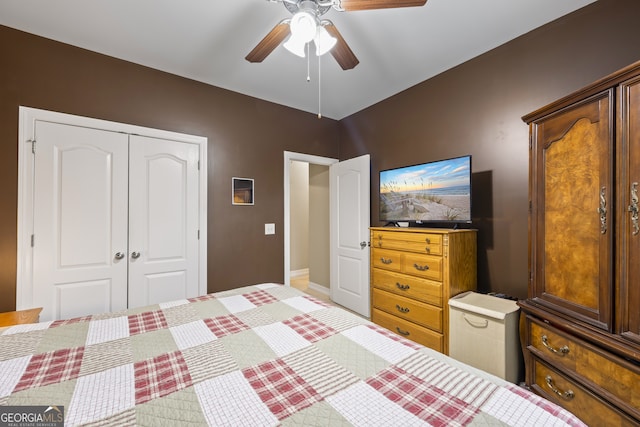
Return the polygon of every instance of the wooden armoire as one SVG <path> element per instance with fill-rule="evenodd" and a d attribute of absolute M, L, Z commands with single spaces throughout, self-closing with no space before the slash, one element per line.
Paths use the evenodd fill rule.
<path fill-rule="evenodd" d="M 640 419 L 640 122 L 640 62 L 637 62 L 522 118 L 530 128 L 529 231 L 529 286 L 528 299 L 518 302 L 522 310 L 521 335 L 526 367 L 526 383 L 537 393 L 565 407 L 590 425 L 640 425 Z"/>

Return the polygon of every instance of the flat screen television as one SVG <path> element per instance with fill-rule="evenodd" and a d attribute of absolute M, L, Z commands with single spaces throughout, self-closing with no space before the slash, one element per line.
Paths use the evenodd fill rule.
<path fill-rule="evenodd" d="M 379 219 L 388 223 L 408 222 L 412 224 L 423 224 L 446 223 L 454 224 L 471 223 L 471 155 L 464 156 L 380 171 L 379 190 Z"/>

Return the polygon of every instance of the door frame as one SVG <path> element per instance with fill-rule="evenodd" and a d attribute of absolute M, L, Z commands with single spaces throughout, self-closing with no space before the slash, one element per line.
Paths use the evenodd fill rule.
<path fill-rule="evenodd" d="M 338 159 L 300 153 L 294 152 L 284 151 L 284 229 L 283 233 L 284 245 L 284 286 L 290 286 L 290 267 L 291 263 L 290 256 L 290 209 L 291 205 L 290 186 L 290 161 L 299 161 L 317 165 L 328 166 L 339 162 Z"/>
<path fill-rule="evenodd" d="M 199 246 L 199 295 L 207 294 L 207 211 L 208 141 L 207 137 L 191 135 L 127 124 L 28 107 L 19 106 L 18 151 L 18 192 L 16 302 L 16 310 L 31 308 L 31 301 L 33 293 L 33 263 L 31 245 L 31 237 L 33 233 L 34 157 L 31 155 L 32 143 L 35 139 L 37 151 L 37 137 L 34 133 L 36 121 L 46 121 L 116 132 L 139 135 L 198 145 L 200 158 L 199 167 Z"/>

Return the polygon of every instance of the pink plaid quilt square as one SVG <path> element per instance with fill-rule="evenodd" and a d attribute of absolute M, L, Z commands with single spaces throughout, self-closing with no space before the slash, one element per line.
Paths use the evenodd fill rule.
<path fill-rule="evenodd" d="M 202 302 L 217 298 L 212 294 L 207 294 L 205 295 L 200 296 L 189 298 L 188 297 L 188 301 L 192 303 L 197 302 Z"/>
<path fill-rule="evenodd" d="M 241 295 L 244 297 L 256 306 L 260 306 L 272 303 L 278 301 L 278 299 L 269 293 L 262 290 L 248 293 Z"/>
<path fill-rule="evenodd" d="M 85 316 L 83 317 L 78 317 L 70 319 L 60 320 L 56 320 L 51 323 L 49 327 L 50 328 L 54 328 L 70 324 L 85 322 L 92 320 L 92 316 Z"/>
<path fill-rule="evenodd" d="M 454 425 L 465 425 L 471 422 L 477 414 L 479 410 L 456 397 L 448 394 L 442 390 L 427 383 L 422 379 L 418 378 L 395 366 L 391 366 L 365 381 L 369 385 L 389 399 L 434 427 Z"/>
<path fill-rule="evenodd" d="M 243 374 L 262 401 L 279 420 L 283 419 L 322 400 L 322 397 L 289 366 L 281 358 L 255 366 L 243 369 Z"/>
<path fill-rule="evenodd" d="M 226 315 L 224 316 L 220 316 L 213 318 L 204 319 L 205 323 L 218 339 L 225 336 L 234 334 L 251 328 L 244 323 L 237 317 L 234 315 Z"/>
<path fill-rule="evenodd" d="M 74 379 L 79 375 L 85 348 L 83 347 L 75 347 L 48 352 L 34 355 L 29 362 L 25 371 L 15 388 L 14 392 L 19 391 L 33 387 L 39 387 Z"/>
<path fill-rule="evenodd" d="M 333 307 L 332 305 L 326 302 L 316 298 L 308 295 L 305 295 L 302 297 L 316 304 L 324 307 L 327 308 Z"/>
<path fill-rule="evenodd" d="M 175 352 L 163 354 L 150 359 L 143 360 L 134 364 L 135 385 L 135 400 L 136 404 L 141 404 L 186 388 L 192 386 L 192 379 L 186 362 L 181 351 L 175 351 Z"/>
<path fill-rule="evenodd" d="M 367 327 L 387 337 L 388 338 L 401 343 L 415 350 L 421 349 L 421 346 L 418 344 L 392 332 L 375 324 L 368 324 Z"/>
<path fill-rule="evenodd" d="M 291 328 L 308 341 L 314 343 L 318 341 L 329 337 L 337 333 L 337 331 L 305 313 L 286 320 L 283 323 Z"/>
<path fill-rule="evenodd" d="M 134 335 L 153 331 L 159 329 L 164 329 L 168 327 L 166 319 L 162 311 L 160 310 L 156 310 L 128 316 L 130 335 Z"/>

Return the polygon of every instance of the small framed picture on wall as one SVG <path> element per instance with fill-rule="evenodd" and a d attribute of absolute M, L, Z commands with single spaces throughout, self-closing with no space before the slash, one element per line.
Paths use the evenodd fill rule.
<path fill-rule="evenodd" d="M 254 205 L 254 179 L 248 178 L 244 178 L 232 177 L 232 205 Z"/>

